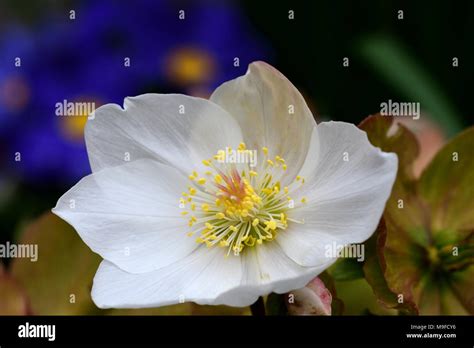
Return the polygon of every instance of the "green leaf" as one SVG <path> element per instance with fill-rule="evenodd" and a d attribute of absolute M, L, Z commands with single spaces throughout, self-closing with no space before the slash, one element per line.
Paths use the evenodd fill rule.
<path fill-rule="evenodd" d="M 288 315 L 288 312 L 286 304 L 287 299 L 285 294 L 280 294 L 272 293 L 267 297 L 266 306 L 266 314 L 269 315 Z"/>
<path fill-rule="evenodd" d="M 411 302 L 406 300 L 402 303 L 399 303 L 397 295 L 388 286 L 384 276 L 385 271 L 382 267 L 380 259 L 383 259 L 383 255 L 378 255 L 384 245 L 386 236 L 386 227 L 383 218 L 377 230 L 377 234 L 367 242 L 374 244 L 368 249 L 367 258 L 363 268 L 364 274 L 367 281 L 372 288 L 373 291 L 379 302 L 387 308 L 396 309 L 408 314 L 416 314 L 417 312 L 416 306 Z"/>
<path fill-rule="evenodd" d="M 431 229 L 434 234 L 446 229 L 466 236 L 466 231 L 474 231 L 474 127 L 471 127 L 458 135 L 440 150 L 428 167 L 423 172 L 418 184 L 420 195 L 429 205 L 431 220 Z"/>
<path fill-rule="evenodd" d="M 358 261 L 354 258 L 341 258 L 332 266 L 327 270 L 336 281 L 347 280 L 352 280 L 362 278 L 364 277 L 364 273 L 362 268 L 364 263 Z"/>
<path fill-rule="evenodd" d="M 369 141 L 375 146 L 380 148 L 385 152 L 393 152 L 397 154 L 398 160 L 398 170 L 396 179 L 384 213 L 384 217 L 387 222 L 394 225 L 400 230 L 406 231 L 406 235 L 416 229 L 420 232 L 425 225 L 420 217 L 424 214 L 422 204 L 416 195 L 416 184 L 413 172 L 413 163 L 419 154 L 419 145 L 413 133 L 404 126 L 398 123 L 394 124 L 392 117 L 386 117 L 378 115 L 371 115 L 360 123 L 359 128 L 366 131 Z M 412 239 L 408 234 L 407 238 Z"/>
<path fill-rule="evenodd" d="M 461 306 L 463 308 L 469 313 L 467 314 L 474 315 L 474 264 L 471 264 L 470 266 L 461 271 L 454 272 L 452 276 L 449 280 L 449 285 L 452 292 L 452 295 Z M 445 303 L 445 308 L 451 309 L 451 313 L 447 314 L 466 314 L 459 311 L 452 311 L 453 306 L 447 306 Z"/>
<path fill-rule="evenodd" d="M 397 313 L 394 310 L 388 309 L 378 303 L 372 289 L 365 279 L 355 279 L 357 280 L 343 281 L 337 281 L 335 282 L 337 289 L 338 297 L 344 300 L 344 315 L 366 315 L 368 312 L 376 315 L 392 315 Z"/>
<path fill-rule="evenodd" d="M 392 121 L 378 116 L 373 116 L 363 122 L 360 127 L 367 131 L 370 142 L 384 150 L 396 152 L 399 158 L 399 171 L 383 216 L 386 228 L 377 232 L 376 254 L 372 252 L 374 248 L 368 247 L 368 257 L 364 267 L 365 276 L 380 302 L 389 307 L 400 309 L 412 314 L 417 310 L 421 314 L 459 314 L 474 313 L 472 291 L 466 290 L 474 288 L 474 277 L 470 274 L 474 258 L 474 204 L 472 198 L 474 194 L 474 165 L 471 160 L 474 147 L 474 127 L 457 136 L 439 152 L 423 173 L 420 179 L 416 180 L 411 173 L 411 166 L 418 153 L 416 142 L 412 134 L 406 129 L 400 126 L 396 132 L 389 131 Z M 397 304 L 399 295 L 403 296 L 403 305 Z M 457 248 L 458 254 L 453 255 L 453 247 Z M 458 161 L 452 161 L 457 156 Z"/>
<path fill-rule="evenodd" d="M 99 311 L 91 300 L 90 293 L 93 278 L 101 259 L 96 255 L 84 244 L 71 226 L 51 213 L 46 213 L 26 228 L 19 243 L 24 244 L 38 244 L 38 260 L 33 262 L 25 258 L 19 258 L 14 260 L 11 265 L 11 274 L 24 288 L 31 302 L 31 310 L 33 314 L 44 315 L 60 315 L 93 314 Z"/>
<path fill-rule="evenodd" d="M 399 161 L 399 166 L 396 179 L 390 196 L 387 202 L 383 217 L 384 222 L 366 245 L 367 260 L 364 266 L 365 277 L 380 302 L 386 307 L 400 309 L 412 313 L 416 312 L 414 295 L 411 291 L 411 284 L 416 283 L 420 276 L 418 272 L 416 262 L 423 251 L 423 247 L 427 242 L 427 235 L 422 217 L 424 213 L 422 204 L 416 195 L 416 183 L 413 171 L 413 163 L 419 154 L 419 145 L 413 133 L 401 124 L 393 124 L 393 118 L 377 115 L 373 115 L 364 120 L 358 127 L 366 131 L 370 142 L 384 151 L 396 153 Z M 403 295 L 403 305 L 398 303 L 398 295 Z"/>
<path fill-rule="evenodd" d="M 420 153 L 419 144 L 415 136 L 410 130 L 400 123 L 394 123 L 393 117 L 376 114 L 368 117 L 361 122 L 358 127 L 366 132 L 369 140 L 371 144 L 379 148 L 385 152 L 393 152 L 397 154 L 399 165 L 399 170 L 396 177 L 405 181 L 414 179 L 413 170 L 413 163 Z"/>

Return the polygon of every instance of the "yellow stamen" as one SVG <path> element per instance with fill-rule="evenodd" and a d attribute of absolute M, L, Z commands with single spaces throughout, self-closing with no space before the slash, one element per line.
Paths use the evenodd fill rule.
<path fill-rule="evenodd" d="M 272 230 L 275 230 L 277 226 L 276 221 L 272 220 L 264 222 L 267 227 Z"/>
<path fill-rule="evenodd" d="M 287 228 L 289 222 L 303 223 L 290 219 L 287 215 L 293 207 L 294 203 L 288 195 L 292 185 L 282 187 L 279 180 L 284 178 L 284 172 L 287 168 L 285 159 L 278 155 L 273 158 L 268 158 L 269 150 L 266 146 L 261 149 L 265 156 L 266 165 L 257 170 L 249 165 L 237 166 L 233 164 L 229 164 L 219 161 L 237 150 L 240 154 L 253 155 L 243 142 L 238 145 L 237 149 L 228 146 L 223 150 L 219 150 L 214 158 L 221 163 L 214 163 L 212 158 L 203 160 L 202 164 L 208 167 L 201 178 L 195 170 L 188 176 L 192 183 L 179 200 L 181 209 L 189 202 L 190 206 L 182 215 L 187 215 L 189 227 L 195 225 L 193 232 L 189 232 L 187 236 L 199 235 L 195 242 L 211 247 L 216 246 L 228 248 L 226 256 L 232 253 L 238 256 L 245 248 L 257 246 L 275 239 L 279 233 Z M 294 180 L 303 183 L 305 179 L 299 176 Z M 189 217 L 188 212 L 193 211 L 193 216 Z M 207 183 L 212 179 L 212 184 Z"/>

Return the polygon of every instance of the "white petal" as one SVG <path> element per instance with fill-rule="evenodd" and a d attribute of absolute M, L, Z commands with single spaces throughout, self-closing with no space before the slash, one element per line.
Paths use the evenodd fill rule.
<path fill-rule="evenodd" d="M 334 242 L 341 244 L 360 243 L 369 238 L 375 230 L 382 214 L 396 176 L 398 159 L 394 153 L 385 153 L 370 144 L 365 132 L 350 124 L 339 122 L 327 122 L 318 124 L 319 146 L 311 149 L 308 155 L 308 162 L 313 155 L 318 157 L 317 164 L 309 165 L 306 174 L 306 183 L 294 196 L 295 201 L 299 201 L 303 196 L 307 196 L 307 204 L 290 212 L 290 217 L 305 221 L 303 225 L 279 234 L 277 240 L 287 254 L 298 263 L 305 266 L 315 266 L 322 262 L 320 254 L 323 248 L 327 247 Z"/>
<path fill-rule="evenodd" d="M 123 164 L 126 157 L 131 161 L 143 158 L 150 158 L 175 167 L 188 174 L 204 159 L 208 159 L 218 151 L 228 146 L 236 147 L 242 140 L 240 128 L 236 121 L 222 108 L 208 100 L 176 94 L 146 94 L 141 96 L 125 98 L 123 110 L 116 104 L 108 104 L 97 109 L 94 114 L 95 118 L 88 121 L 85 130 L 86 143 L 91 166 L 93 171 L 97 171 L 103 168 Z"/>
<path fill-rule="evenodd" d="M 302 287 L 331 264 L 318 267 L 302 267 L 298 265 L 284 254 L 276 243 L 272 242 L 253 248 L 244 257 L 236 257 L 232 255 L 225 257 L 226 249 L 216 248 L 209 249 L 204 247 L 199 248 L 186 258 L 164 268 L 143 274 L 133 274 L 125 272 L 106 261 L 102 262 L 94 280 L 92 295 L 94 302 L 101 308 L 131 308 L 154 307 L 175 304 L 181 301 L 194 302 L 199 304 L 226 305 L 240 307 L 249 306 L 259 298 L 272 292 L 283 293 Z"/>
<path fill-rule="evenodd" d="M 310 178 L 314 176 L 316 170 L 319 163 L 320 149 L 320 138 L 318 132 L 318 126 L 313 127 L 310 139 L 308 151 L 306 158 L 302 166 L 297 174 L 304 178 Z"/>
<path fill-rule="evenodd" d="M 161 269 L 142 274 L 133 274 L 123 271 L 106 261 L 102 262 L 95 277 L 92 292 L 92 297 L 97 306 L 101 308 L 132 308 L 155 307 L 178 303 L 182 301 L 189 302 L 195 302 L 199 304 L 226 304 L 225 300 L 219 297 L 239 284 L 241 277 L 241 271 L 240 258 L 231 256 L 225 257 L 226 250 L 222 248 L 208 248 L 201 246 L 186 258 Z"/>
<path fill-rule="evenodd" d="M 255 302 L 259 296 L 264 296 L 273 292 L 278 293 L 284 293 L 307 286 L 305 285 L 332 264 L 335 260 L 325 259 L 326 263 L 322 264 L 317 267 L 305 267 L 301 266 L 296 263 L 284 253 L 278 244 L 273 241 L 272 242 L 264 243 L 254 248 L 247 249 L 242 256 L 242 273 L 243 277 L 240 286 L 220 296 L 225 300 L 227 305 L 240 307 L 249 305 Z"/>
<path fill-rule="evenodd" d="M 235 117 L 243 131 L 246 144 L 249 149 L 259 149 L 264 146 L 269 147 L 269 154 L 272 158 L 276 155 L 282 156 L 288 164 L 288 172 L 285 178 L 289 179 L 296 174 L 304 162 L 307 152 L 313 127 L 316 125 L 314 119 L 301 94 L 279 71 L 264 62 L 256 62 L 249 65 L 247 74 L 223 84 L 215 90 L 210 99 L 220 105 Z M 294 115 L 289 111 L 294 107 Z M 259 159 L 260 164 L 265 161 Z"/>
<path fill-rule="evenodd" d="M 288 229 L 278 234 L 276 241 L 290 258 L 302 266 L 309 267 L 317 267 L 328 264 L 331 264 L 337 260 L 337 256 L 333 251 L 338 246 L 352 243 L 351 241 L 347 242 L 347 240 L 337 234 L 333 234 L 330 230 L 326 231 L 324 227 L 318 228 L 313 224 L 306 223 L 302 225 L 296 225 L 292 224 Z M 300 219 L 303 213 L 299 215 Z"/>
<path fill-rule="evenodd" d="M 188 229 L 185 219 L 180 215 L 179 200 L 181 191 L 187 187 L 187 180 L 175 169 L 151 160 L 143 159 L 118 166 L 105 169 L 84 178 L 60 198 L 53 212 L 72 225 L 88 246 L 94 251 L 123 269 L 132 272 L 146 272 L 165 266 L 190 254 L 196 247 L 195 241 L 185 235 Z"/>

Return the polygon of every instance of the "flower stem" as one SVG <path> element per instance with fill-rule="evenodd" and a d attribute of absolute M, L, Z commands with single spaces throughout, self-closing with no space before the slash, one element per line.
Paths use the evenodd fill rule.
<path fill-rule="evenodd" d="M 264 316 L 266 315 L 265 311 L 265 307 L 263 297 L 259 297 L 257 301 L 250 306 L 251 312 L 253 316 Z"/>

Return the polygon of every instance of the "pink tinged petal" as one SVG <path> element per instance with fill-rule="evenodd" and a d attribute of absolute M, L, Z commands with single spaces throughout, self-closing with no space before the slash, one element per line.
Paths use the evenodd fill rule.
<path fill-rule="evenodd" d="M 244 131 L 244 139 L 248 149 L 260 149 L 264 146 L 268 147 L 270 158 L 278 155 L 284 157 L 289 166 L 286 177 L 290 179 L 295 176 L 303 164 L 308 150 L 311 134 L 316 123 L 310 110 L 301 94 L 285 76 L 271 66 L 263 62 L 255 62 L 250 64 L 246 74 L 223 84 L 215 90 L 210 99 L 221 106 L 234 116 L 240 126 Z M 258 165 L 264 164 L 265 160 L 259 160 Z"/>
<path fill-rule="evenodd" d="M 331 315 L 331 310 L 332 296 L 329 290 L 325 286 L 323 282 L 317 277 L 316 277 L 303 288 L 301 289 L 295 290 L 287 294 L 287 307 L 290 315 Z"/>

